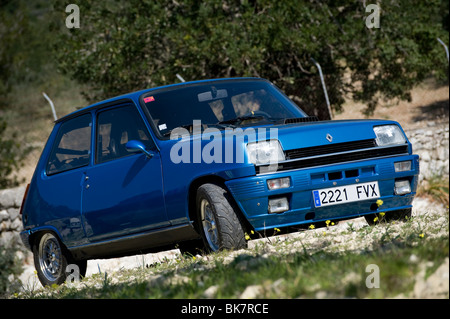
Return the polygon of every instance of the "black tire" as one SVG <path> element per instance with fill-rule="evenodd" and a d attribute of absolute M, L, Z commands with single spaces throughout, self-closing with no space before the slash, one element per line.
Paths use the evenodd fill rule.
<path fill-rule="evenodd" d="M 78 268 L 80 277 L 84 277 L 87 269 L 87 261 L 74 261 L 70 253 L 60 241 L 53 233 L 48 232 L 41 235 L 33 246 L 33 254 L 35 267 L 37 274 L 39 280 L 43 286 L 59 285 L 65 282 L 68 274 L 66 271 L 68 265 L 75 264 Z"/>
<path fill-rule="evenodd" d="M 198 188 L 197 193 L 196 201 L 197 217 L 206 252 L 213 252 L 223 250 L 232 250 L 246 248 L 247 244 L 245 237 L 244 228 L 240 220 L 234 203 L 226 189 L 215 184 L 204 184 Z"/>
<path fill-rule="evenodd" d="M 378 213 L 366 215 L 364 216 L 366 220 L 369 225 L 374 225 L 378 223 L 396 221 L 406 221 L 410 219 L 412 214 L 412 208 L 406 208 L 408 209 L 404 209 L 388 212 L 386 212 L 384 216 L 382 216 Z"/>

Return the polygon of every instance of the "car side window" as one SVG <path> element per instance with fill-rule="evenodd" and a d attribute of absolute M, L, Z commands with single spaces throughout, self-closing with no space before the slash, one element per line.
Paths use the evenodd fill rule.
<path fill-rule="evenodd" d="M 47 174 L 50 175 L 76 168 L 88 165 L 90 157 L 91 135 L 92 118 L 90 113 L 69 120 L 61 124 L 52 150 L 47 165 Z"/>
<path fill-rule="evenodd" d="M 151 148 L 152 144 L 144 123 L 136 109 L 132 104 L 100 112 L 97 117 L 96 153 L 96 163 L 101 163 L 115 159 L 121 158 L 132 154 L 126 148 L 126 142 L 133 140 L 138 140 L 144 143 L 147 148 Z"/>

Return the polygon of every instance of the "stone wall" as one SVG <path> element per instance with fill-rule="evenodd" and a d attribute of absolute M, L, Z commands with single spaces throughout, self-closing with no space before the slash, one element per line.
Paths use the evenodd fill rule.
<path fill-rule="evenodd" d="M 405 131 L 413 147 L 413 153 L 420 156 L 420 171 L 419 181 L 428 180 L 434 177 L 445 176 L 448 178 L 449 172 L 449 128 L 448 123 L 435 124 L 434 122 L 428 122 L 426 127 L 413 130 Z"/>
<path fill-rule="evenodd" d="M 0 190 L 0 245 L 4 247 L 14 247 L 18 245 L 22 246 L 19 233 L 21 232 L 23 228 L 20 214 L 20 208 L 25 190 L 25 187 L 19 187 L 17 188 Z"/>

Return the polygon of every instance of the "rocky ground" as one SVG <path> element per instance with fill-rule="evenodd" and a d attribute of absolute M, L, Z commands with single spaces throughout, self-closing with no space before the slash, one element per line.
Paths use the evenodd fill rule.
<path fill-rule="evenodd" d="M 381 236 L 389 234 L 390 238 L 394 238 L 401 233 L 404 235 L 405 230 L 401 222 L 387 225 L 379 225 L 379 231 L 371 231 L 370 235 L 362 236 L 358 230 L 369 229 L 364 217 L 341 222 L 337 225 L 329 228 L 320 228 L 288 234 L 281 235 L 267 239 L 250 240 L 248 250 L 242 250 L 230 253 L 230 257 L 226 259 L 234 260 L 238 254 L 245 254 L 263 243 L 267 254 L 279 252 L 280 247 L 284 247 L 287 253 L 305 248 L 312 251 L 322 250 L 331 251 L 347 251 L 356 252 L 370 249 L 372 243 L 379 240 Z M 104 260 L 92 260 L 88 262 L 87 278 L 83 281 L 83 285 L 92 285 L 99 284 L 92 278 L 94 274 L 105 273 L 116 282 L 120 282 L 119 278 L 114 278 L 116 272 L 125 269 L 142 268 L 157 263 L 173 261 L 180 257 L 178 249 L 159 253 Z M 449 219 L 448 208 L 424 198 L 415 198 L 412 223 L 407 231 L 415 232 L 419 234 L 426 234 L 427 238 L 448 238 L 449 229 L 448 225 Z M 448 257 L 431 275 L 425 271 L 433 265 L 425 263 L 419 265 L 421 271 L 416 275 L 414 289 L 410 294 L 396 296 L 400 298 L 449 298 L 449 261 Z M 40 288 L 31 258 L 27 257 L 25 261 L 25 270 L 20 278 L 24 291 L 34 291 Z M 242 294 L 240 298 L 256 298 L 261 287 L 249 286 Z M 316 298 L 326 297 L 326 291 L 318 291 Z M 289 245 L 278 245 L 284 241 L 290 241 L 298 238 Z M 410 263 L 418 262 L 415 256 L 411 254 Z M 210 293 L 206 290 L 205 296 Z M 206 257 L 196 256 L 200 259 Z"/>

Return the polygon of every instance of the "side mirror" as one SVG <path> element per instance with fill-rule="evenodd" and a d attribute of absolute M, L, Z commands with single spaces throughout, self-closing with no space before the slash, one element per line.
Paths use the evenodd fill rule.
<path fill-rule="evenodd" d="M 144 144 L 140 141 L 134 140 L 132 140 L 126 143 L 126 148 L 128 152 L 141 152 L 145 154 L 149 158 L 153 157 L 153 153 L 152 155 L 145 147 Z"/>

